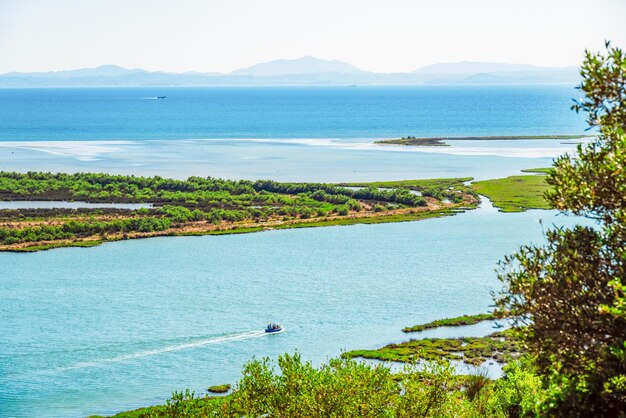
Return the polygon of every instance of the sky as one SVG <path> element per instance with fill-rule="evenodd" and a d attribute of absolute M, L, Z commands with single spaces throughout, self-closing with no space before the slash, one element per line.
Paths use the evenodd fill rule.
<path fill-rule="evenodd" d="M 580 65 L 585 48 L 601 50 L 605 39 L 611 39 L 614 45 L 626 47 L 626 0 L 465 0 L 211 0 L 0 0 L 0 73 L 15 71 L 53 71 L 113 64 L 131 68 L 177 72 L 225 72 L 280 58 L 291 59 L 309 55 L 321 58 L 345 61 L 365 70 L 381 72 L 404 72 L 435 63 L 467 60 L 557 66 Z"/>

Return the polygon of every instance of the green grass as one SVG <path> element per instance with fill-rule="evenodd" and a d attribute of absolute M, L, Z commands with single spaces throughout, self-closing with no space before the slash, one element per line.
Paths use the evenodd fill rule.
<path fill-rule="evenodd" d="M 222 394 L 227 392 L 231 389 L 231 385 L 229 384 L 223 384 L 221 385 L 217 385 L 211 386 L 206 390 L 211 393 L 217 393 Z"/>
<path fill-rule="evenodd" d="M 553 168 L 549 167 L 551 168 L 538 168 L 526 169 L 520 170 L 523 172 L 527 173 L 531 173 L 550 174 L 553 170 Z"/>
<path fill-rule="evenodd" d="M 473 188 L 480 194 L 487 196 L 492 202 L 494 206 L 498 207 L 502 212 L 520 212 L 530 209 L 550 209 L 550 204 L 544 199 L 544 193 L 551 187 L 545 182 L 546 176 L 542 175 L 524 175 L 520 176 L 513 176 L 505 178 L 480 181 L 472 183 Z M 526 172 L 542 173 L 550 169 L 533 169 Z"/>
<path fill-rule="evenodd" d="M 433 321 L 428 323 L 416 325 L 411 327 L 405 327 L 402 331 L 406 333 L 422 331 L 427 329 L 445 326 L 460 326 L 476 324 L 482 321 L 491 320 L 495 319 L 494 315 L 490 313 L 485 314 L 467 315 L 451 318 L 447 318 Z"/>
<path fill-rule="evenodd" d="M 342 357 L 351 358 L 359 357 L 378 360 L 409 363 L 420 360 L 432 361 L 441 359 L 454 360 L 460 360 L 469 364 L 480 365 L 489 358 L 501 363 L 508 362 L 520 355 L 521 347 L 515 331 L 511 329 L 495 333 L 485 337 L 447 338 L 433 338 L 413 340 L 397 344 L 391 344 L 375 350 L 355 350 L 344 353 Z"/>

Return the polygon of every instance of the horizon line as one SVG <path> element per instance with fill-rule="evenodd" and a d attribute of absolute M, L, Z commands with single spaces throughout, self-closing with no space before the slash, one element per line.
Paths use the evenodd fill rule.
<path fill-rule="evenodd" d="M 559 69 L 578 68 L 580 65 L 564 65 L 556 66 L 532 64 L 521 62 L 485 61 L 464 59 L 457 61 L 449 61 L 435 62 L 421 66 L 412 70 L 384 72 L 367 70 L 362 69 L 347 61 L 343 61 L 339 59 L 333 59 L 321 58 L 311 55 L 304 55 L 297 58 L 278 58 L 266 61 L 262 61 L 226 72 L 214 71 L 209 70 L 205 71 L 198 70 L 170 71 L 138 67 L 126 66 L 114 63 L 104 63 L 96 65 L 61 69 L 41 70 L 27 71 L 29 70 L 13 70 L 1 73 L 0 76 L 4 76 L 14 74 L 40 74 L 69 72 L 79 70 L 93 70 L 105 67 L 113 67 L 130 71 L 140 71 L 154 73 L 174 74 L 181 75 L 189 74 L 216 75 L 238 75 L 232 73 L 261 65 L 270 64 L 278 62 L 289 62 L 300 61 L 309 58 L 329 63 L 339 63 L 349 65 L 355 68 L 354 72 L 362 72 L 376 74 L 410 74 L 418 71 L 422 69 L 437 65 L 475 64 L 496 65 L 524 66 L 535 67 L 538 69 Z"/>

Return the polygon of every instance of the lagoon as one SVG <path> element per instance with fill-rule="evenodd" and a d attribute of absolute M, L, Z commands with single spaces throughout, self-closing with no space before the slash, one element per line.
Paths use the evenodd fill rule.
<path fill-rule="evenodd" d="M 0 417 L 69 417 L 111 413 L 165 401 L 172 391 L 190 388 L 202 392 L 210 385 L 235 382 L 245 360 L 297 350 L 316 364 L 345 350 L 374 348 L 408 339 L 403 327 L 446 317 L 485 312 L 492 302 L 490 292 L 500 287 L 494 271 L 497 261 L 524 243 L 539 242 L 549 224 L 570 225 L 578 220 L 549 211 L 500 214 L 486 200 L 479 209 L 452 216 L 415 222 L 269 231 L 244 235 L 156 238 L 109 243 L 93 248 L 65 248 L 29 254 L 0 253 Z M 570 86 L 443 87 L 274 88 L 16 89 L 0 90 L 0 169 L 7 171 L 100 172 L 185 178 L 192 175 L 240 179 L 271 179 L 279 181 L 353 182 L 452 177 L 497 178 L 519 173 L 520 169 L 549 166 L 554 157 L 574 150 L 578 141 L 448 141 L 450 147 L 402 147 L 373 145 L 377 139 L 405 136 L 459 136 L 581 134 L 586 123 L 568 109 L 575 92 Z M 269 320 L 284 323 L 286 333 L 266 336 L 261 331 Z M 167 94 L 168 100 L 144 99 Z"/>
<path fill-rule="evenodd" d="M 296 350 L 317 363 L 349 349 L 377 347 L 406 339 L 402 327 L 445 317 L 488 311 L 491 302 L 490 291 L 499 288 L 494 269 L 498 260 L 522 243 L 541 241 L 543 229 L 550 224 L 569 225 L 577 220 L 547 210 L 503 215 L 485 201 L 481 208 L 450 217 L 415 222 L 273 231 L 245 235 L 159 238 L 111 243 L 94 248 L 67 248 L 31 254 L 0 254 L 0 310 L 2 314 L 0 367 L 0 415 L 65 417 L 109 413 L 163 401 L 174 390 L 189 388 L 202 391 L 210 385 L 237 381 L 242 364 L 253 356 L 272 356 Z M 261 331 L 267 321 L 280 321 L 288 331 L 277 335 L 265 335 Z"/>

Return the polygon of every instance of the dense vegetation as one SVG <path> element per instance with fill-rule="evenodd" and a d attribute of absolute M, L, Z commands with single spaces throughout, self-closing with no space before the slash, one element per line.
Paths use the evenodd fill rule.
<path fill-rule="evenodd" d="M 511 176 L 506 178 L 485 180 L 472 183 L 472 185 L 478 193 L 486 196 L 490 199 L 494 206 L 498 207 L 502 212 L 520 212 L 530 209 L 547 209 L 551 207 L 549 202 L 545 199 L 544 194 L 550 189 L 550 185 L 546 182 L 546 178 L 547 169 L 522 170 L 524 171 L 537 173 L 537 175 L 529 175 Z"/>
<path fill-rule="evenodd" d="M 601 133 L 590 145 L 579 146 L 576 156 L 566 155 L 557 159 L 546 181 L 552 187 L 545 195 L 552 206 L 563 211 L 591 218 L 598 223 L 593 227 L 564 228 L 548 231 L 546 246 L 525 246 L 504 261 L 500 277 L 506 287 L 497 300 L 499 312 L 518 318 L 519 325 L 526 327 L 525 340 L 527 350 L 536 357 L 537 370 L 542 380 L 546 399 L 541 405 L 541 414 L 549 416 L 576 417 L 626 417 L 626 66 L 626 56 L 622 51 L 607 44 L 606 55 L 587 53 L 581 72 L 583 80 L 579 88 L 586 96 L 574 105 L 574 110 L 587 112 L 589 125 Z"/>
<path fill-rule="evenodd" d="M 402 373 L 394 374 L 387 367 L 370 365 L 347 359 L 333 359 L 316 369 L 297 354 L 280 356 L 277 365 L 267 359 L 250 361 L 244 368 L 242 377 L 232 394 L 226 397 L 197 396 L 189 391 L 175 393 L 166 405 L 118 414 L 115 418 L 164 417 L 269 417 L 299 418 L 354 417 L 445 417 L 474 416 L 505 417 L 534 415 L 541 400 L 540 382 L 534 373 L 534 364 L 523 358 L 506 366 L 504 378 L 492 381 L 480 373 L 472 376 L 457 376 L 451 366 L 444 363 L 433 363 L 425 369 L 409 364 Z"/>
<path fill-rule="evenodd" d="M 465 186 L 419 195 L 404 187 L 379 188 L 374 186 L 352 189 L 330 184 L 296 183 L 282 183 L 271 181 L 238 181 L 193 177 L 185 180 L 86 173 L 68 174 L 0 172 L 0 200 L 84 200 L 90 202 L 125 203 L 152 203 L 155 208 L 134 210 L 120 209 L 68 210 L 50 209 L 0 210 L 0 245 L 10 246 L 33 242 L 32 248 L 42 248 L 35 243 L 45 242 L 58 244 L 62 241 L 71 244 L 85 240 L 98 241 L 124 238 L 173 230 L 187 227 L 186 233 L 210 233 L 224 231 L 216 226 L 223 224 L 236 233 L 263 229 L 255 224 L 267 223 L 269 227 L 297 226 L 290 220 L 313 220 L 302 224 L 306 226 L 346 223 L 344 219 L 378 218 L 385 216 L 387 221 L 423 218 L 421 211 L 406 212 L 411 208 L 424 208 L 430 202 L 434 213 L 444 214 L 441 198 L 449 194 L 457 203 L 474 201 L 473 193 Z M 459 184 L 456 179 L 438 180 L 447 184 Z"/>
<path fill-rule="evenodd" d="M 470 195 L 477 198 L 477 195 L 473 188 L 465 184 L 474 179 L 470 177 L 464 178 L 450 178 L 436 179 L 414 180 L 386 181 L 372 182 L 364 182 L 342 183 L 341 186 L 352 187 L 361 187 L 367 189 L 371 188 L 380 189 L 402 189 L 411 190 L 417 192 L 424 197 L 430 197 L 441 200 L 448 200 L 454 203 L 462 203 L 465 196 Z"/>
<path fill-rule="evenodd" d="M 423 206 L 425 201 L 403 189 L 379 190 L 372 188 L 361 190 L 351 190 L 329 184 L 311 183 L 282 183 L 262 180 L 253 182 L 245 180 L 235 181 L 210 178 L 191 177 L 186 180 L 165 179 L 158 176 L 152 177 L 123 176 L 98 173 L 57 174 L 33 172 L 26 173 L 0 172 L 0 199 L 5 200 L 82 200 L 90 202 L 150 202 L 162 205 L 166 204 L 188 206 L 234 208 L 254 206 L 269 206 L 322 207 L 321 203 L 329 203 L 335 205 L 356 205 L 351 200 L 360 199 L 403 204 L 414 206 Z"/>

